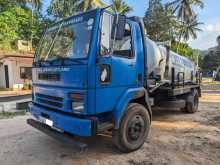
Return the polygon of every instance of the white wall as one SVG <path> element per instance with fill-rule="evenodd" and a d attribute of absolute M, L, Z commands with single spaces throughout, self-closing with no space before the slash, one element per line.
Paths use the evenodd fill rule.
<path fill-rule="evenodd" d="M 9 88 L 13 88 L 13 85 L 16 84 L 24 84 L 24 80 L 20 78 L 20 67 L 31 67 L 32 65 L 32 60 L 34 59 L 28 58 L 10 57 L 5 59 L 4 60 L 3 65 L 0 66 L 0 88 L 4 88 L 6 87 L 5 76 L 4 66 L 7 65 L 8 65 L 9 81 Z"/>

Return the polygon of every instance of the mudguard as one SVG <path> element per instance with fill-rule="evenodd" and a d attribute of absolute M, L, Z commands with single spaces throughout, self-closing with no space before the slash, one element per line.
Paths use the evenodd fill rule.
<path fill-rule="evenodd" d="M 139 88 L 130 88 L 126 90 L 120 98 L 120 99 L 113 112 L 114 117 L 115 121 L 114 129 L 118 129 L 120 124 L 120 122 L 125 110 L 129 103 L 130 102 L 134 99 L 140 98 L 144 96 L 145 96 L 145 100 L 147 108 L 149 114 L 151 119 L 152 119 L 152 115 L 151 106 L 150 106 L 148 94 L 145 88 L 141 87 Z"/>

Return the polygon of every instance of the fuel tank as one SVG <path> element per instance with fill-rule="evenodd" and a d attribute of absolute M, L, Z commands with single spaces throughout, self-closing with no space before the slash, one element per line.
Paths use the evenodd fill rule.
<path fill-rule="evenodd" d="M 171 81 L 172 73 L 172 68 L 174 68 L 175 72 L 175 81 L 180 81 L 182 82 L 184 78 L 184 82 L 190 82 L 195 81 L 196 72 L 197 72 L 195 64 L 190 60 L 187 58 L 167 49 L 165 46 L 158 46 L 156 42 L 153 41 L 146 37 L 147 57 L 147 73 L 149 78 L 152 79 L 157 79 L 161 81 L 166 81 L 170 82 Z"/>

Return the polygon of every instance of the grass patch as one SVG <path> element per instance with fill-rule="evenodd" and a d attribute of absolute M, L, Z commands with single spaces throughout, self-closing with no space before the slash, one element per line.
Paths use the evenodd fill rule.
<path fill-rule="evenodd" d="M 220 85 L 220 81 L 215 81 L 211 82 L 204 82 L 201 84 L 206 85 Z"/>
<path fill-rule="evenodd" d="M 220 81 L 213 81 L 212 78 L 202 78 L 202 85 L 220 85 Z"/>
<path fill-rule="evenodd" d="M 4 119 L 13 118 L 17 116 L 21 116 L 26 115 L 26 111 L 24 109 L 23 111 L 15 112 L 0 112 L 0 119 Z"/>

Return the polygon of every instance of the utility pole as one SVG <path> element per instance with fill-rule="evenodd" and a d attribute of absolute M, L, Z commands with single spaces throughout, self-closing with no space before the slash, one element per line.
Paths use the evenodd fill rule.
<path fill-rule="evenodd" d="M 32 11 L 31 16 L 31 50 L 32 52 L 33 40 L 33 31 L 32 26 L 33 28 L 33 24 L 34 20 L 33 22 L 34 16 L 34 15 L 35 1 L 33 0 L 32 1 L 32 6 L 31 13 Z"/>

